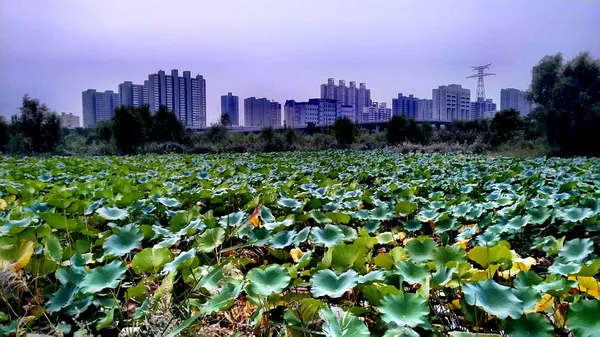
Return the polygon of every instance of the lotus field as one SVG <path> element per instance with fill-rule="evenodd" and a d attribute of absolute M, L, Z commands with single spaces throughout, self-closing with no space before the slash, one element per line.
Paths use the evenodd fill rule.
<path fill-rule="evenodd" d="M 600 228 L 600 160 L 580 158 L 522 159 L 456 155 L 407 155 L 385 151 L 334 151 L 302 153 L 222 155 L 157 155 L 130 157 L 3 157 L 0 162 L 0 335 L 151 336 L 324 336 L 347 337 L 374 336 L 566 336 L 587 337 L 600 336 L 599 232 Z"/>

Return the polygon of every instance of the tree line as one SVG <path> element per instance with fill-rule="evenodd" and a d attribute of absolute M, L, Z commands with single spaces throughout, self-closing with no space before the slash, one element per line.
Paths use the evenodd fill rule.
<path fill-rule="evenodd" d="M 594 133 L 600 129 L 600 60 L 594 59 L 585 52 L 569 61 L 565 61 L 561 55 L 546 56 L 533 68 L 529 99 L 535 107 L 526 117 L 513 110 L 500 111 L 490 120 L 454 121 L 448 126 L 439 128 L 428 124 L 420 124 L 403 116 L 393 116 L 382 133 L 364 130 L 348 119 L 338 119 L 332 126 L 319 128 L 309 124 L 303 133 L 286 127 L 278 131 L 268 126 L 258 134 L 243 135 L 229 132 L 227 116 L 202 133 L 186 130 L 173 113 L 163 106 L 153 115 L 147 107 L 118 107 L 111 120 L 99 123 L 94 129 L 61 130 L 58 116 L 38 100 L 25 96 L 18 114 L 8 122 L 0 118 L 0 150 L 4 153 L 116 154 L 183 152 L 194 153 L 311 150 L 338 148 L 367 149 L 389 147 L 399 147 L 409 150 L 454 150 L 463 148 L 473 152 L 508 149 L 538 149 L 533 153 L 566 156 L 576 155 L 599 156 L 600 150 Z"/>

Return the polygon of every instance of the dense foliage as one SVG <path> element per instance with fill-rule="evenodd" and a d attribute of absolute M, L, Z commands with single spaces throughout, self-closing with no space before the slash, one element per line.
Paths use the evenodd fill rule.
<path fill-rule="evenodd" d="M 599 248 L 600 212 L 600 161 L 593 159 L 519 159 L 453 155 L 404 155 L 390 151 L 328 151 L 269 154 L 220 155 L 152 155 L 133 157 L 97 157 L 1 158 L 0 163 L 0 302 L 0 333 L 62 333 L 154 336 L 173 335 L 230 336 L 234 330 L 243 335 L 280 336 L 512 336 L 595 336 L 600 326 Z"/>
<path fill-rule="evenodd" d="M 538 108 L 535 114 L 545 127 L 548 139 L 563 155 L 579 155 L 600 156 L 600 150 L 597 139 L 597 133 L 600 128 L 600 59 L 593 59 L 588 53 L 584 53 L 565 63 L 560 54 L 543 58 L 538 65 L 534 67 L 532 72 L 531 97 L 532 101 L 537 104 Z"/>

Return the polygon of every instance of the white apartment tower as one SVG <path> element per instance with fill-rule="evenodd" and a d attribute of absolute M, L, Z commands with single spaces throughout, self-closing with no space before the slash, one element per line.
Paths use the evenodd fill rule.
<path fill-rule="evenodd" d="M 457 84 L 452 84 L 450 85 L 444 85 L 432 90 L 433 106 L 433 120 L 440 121 L 465 120 L 470 120 L 471 114 L 470 89 L 462 88 L 462 86 Z"/>

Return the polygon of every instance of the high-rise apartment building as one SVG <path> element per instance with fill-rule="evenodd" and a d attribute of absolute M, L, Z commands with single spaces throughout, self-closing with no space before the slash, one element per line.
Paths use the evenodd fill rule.
<path fill-rule="evenodd" d="M 321 126 L 332 125 L 339 118 L 347 118 L 352 120 L 355 114 L 352 106 L 340 104 L 339 100 L 333 99 L 314 98 L 316 99 L 310 99 L 306 102 L 297 102 L 293 100 L 286 101 L 284 109 L 285 113 L 285 121 L 287 126 L 305 126 L 311 123 Z"/>
<path fill-rule="evenodd" d="M 281 104 L 277 102 L 262 98 L 249 97 L 244 100 L 244 126 L 266 127 L 269 126 L 281 126 Z"/>
<path fill-rule="evenodd" d="M 491 112 L 495 112 L 497 110 L 497 106 L 492 99 L 487 99 L 484 101 L 471 102 L 471 119 L 474 120 L 489 118 L 489 116 L 492 116 Z"/>
<path fill-rule="evenodd" d="M 239 113 L 239 100 L 238 96 L 234 96 L 230 91 L 227 95 L 221 95 L 221 116 L 228 115 L 231 126 L 240 126 Z"/>
<path fill-rule="evenodd" d="M 418 101 L 417 114 L 417 120 L 420 120 L 429 121 L 433 120 L 433 100 L 431 99 L 419 99 Z"/>
<path fill-rule="evenodd" d="M 126 81 L 118 85 L 119 96 L 120 94 L 121 105 L 126 106 L 140 107 L 149 104 L 148 87 L 144 85 L 134 84 L 130 81 Z"/>
<path fill-rule="evenodd" d="M 384 102 L 380 103 L 376 102 L 372 102 L 370 106 L 363 108 L 361 119 L 362 122 L 386 121 L 390 120 L 392 115 L 392 109 L 388 108 Z"/>
<path fill-rule="evenodd" d="M 98 122 L 111 119 L 114 114 L 114 110 L 120 105 L 120 95 L 110 90 L 103 92 L 98 92 L 94 89 L 89 89 L 82 92 L 82 103 L 83 121 L 84 127 L 91 127 L 96 126 Z"/>
<path fill-rule="evenodd" d="M 461 85 L 455 84 L 445 85 L 432 90 L 433 102 L 433 120 L 440 121 L 465 120 L 469 120 L 471 112 L 470 90 L 462 87 Z"/>
<path fill-rule="evenodd" d="M 359 121 L 363 108 L 370 105 L 371 101 L 371 96 L 370 89 L 367 89 L 365 83 L 361 83 L 357 89 L 356 82 L 352 81 L 349 82 L 349 87 L 346 87 L 344 79 L 339 81 L 338 85 L 335 85 L 335 78 L 329 78 L 326 84 L 322 84 L 320 87 L 320 99 L 328 99 L 337 100 L 340 105 L 349 106 L 351 106 L 353 111 L 353 120 Z"/>
<path fill-rule="evenodd" d="M 501 110 L 510 109 L 514 109 L 519 111 L 520 115 L 524 116 L 528 115 L 532 108 L 532 104 L 527 98 L 528 92 L 513 88 L 507 88 L 501 90 L 501 100 L 500 104 Z"/>
<path fill-rule="evenodd" d="M 178 69 L 173 69 L 168 76 L 162 69 L 155 74 L 150 74 L 145 84 L 148 92 L 148 101 L 150 109 L 153 113 L 157 112 L 160 106 L 164 106 L 174 113 L 181 122 L 187 127 L 206 127 L 206 81 L 200 74 L 193 78 L 190 71 L 184 71 L 182 77 L 178 76 Z"/>
<path fill-rule="evenodd" d="M 63 112 L 59 115 L 60 125 L 61 127 L 66 128 L 73 129 L 71 128 L 76 128 L 80 127 L 80 117 L 71 113 L 67 113 Z"/>
<path fill-rule="evenodd" d="M 418 115 L 418 98 L 413 96 L 414 95 L 405 96 L 401 93 L 399 93 L 397 98 L 392 99 L 392 115 L 403 115 L 409 118 L 413 119 L 417 119 Z"/>

